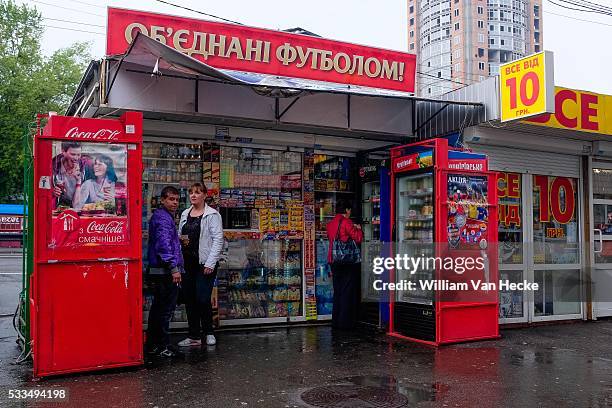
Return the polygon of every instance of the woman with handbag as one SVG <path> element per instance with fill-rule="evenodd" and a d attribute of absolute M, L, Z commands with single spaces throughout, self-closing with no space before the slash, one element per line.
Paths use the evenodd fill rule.
<path fill-rule="evenodd" d="M 350 218 L 352 207 L 348 201 L 338 200 L 336 207 L 336 216 L 325 226 L 329 243 L 328 262 L 331 268 L 333 283 L 333 298 L 332 327 L 338 329 L 349 330 L 354 328 L 358 317 L 360 272 L 361 266 L 360 247 L 363 237 L 363 233 L 359 225 L 354 224 Z"/>

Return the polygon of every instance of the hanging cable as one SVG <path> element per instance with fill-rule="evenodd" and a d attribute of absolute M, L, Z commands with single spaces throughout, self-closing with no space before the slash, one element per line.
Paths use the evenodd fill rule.
<path fill-rule="evenodd" d="M 218 19 L 224 21 L 229 22 L 234 24 L 243 25 L 242 23 L 235 21 L 227 19 L 211 14 L 192 9 L 184 6 L 179 5 L 162 0 L 156 0 L 156 1 L 175 7 L 183 9 L 200 14 L 210 17 Z"/>
<path fill-rule="evenodd" d="M 47 28 L 51 28 L 56 29 L 65 30 L 77 32 L 87 33 L 101 35 L 106 35 L 103 33 L 98 32 L 83 30 L 65 27 L 63 27 L 48 25 L 43 24 L 42 26 Z"/>
<path fill-rule="evenodd" d="M 612 24 L 608 24 L 592 20 L 578 18 L 565 15 L 549 11 L 544 11 L 545 14 L 549 14 L 574 20 L 578 21 L 591 23 L 606 26 L 612 27 Z"/>
<path fill-rule="evenodd" d="M 560 3 L 558 3 L 552 0 L 547 0 L 552 4 L 562 8 L 574 11 L 585 12 L 605 15 L 612 16 L 612 8 L 601 6 L 596 7 L 586 3 L 582 1 L 566 0 L 558 0 Z M 567 4 L 560 4 L 561 3 L 567 3 Z M 573 6 L 566 5 L 569 4 Z M 581 7 L 583 8 L 576 8 Z"/>
<path fill-rule="evenodd" d="M 434 75 L 418 71 L 417 70 L 417 74 L 437 79 L 441 81 L 445 81 L 452 82 L 463 85 L 470 85 L 459 81 L 447 78 L 441 77 Z"/>
<path fill-rule="evenodd" d="M 103 25 L 94 24 L 79 22 L 68 20 L 52 18 L 47 17 L 43 17 L 44 20 L 48 20 L 52 21 L 63 22 L 72 24 L 85 25 L 93 27 L 107 28 Z"/>
<path fill-rule="evenodd" d="M 60 6 L 55 4 L 45 2 L 38 0 L 28 0 L 34 3 L 40 4 L 66 10 L 91 15 L 99 17 L 106 17 L 105 15 L 93 13 L 72 8 Z"/>
<path fill-rule="evenodd" d="M 98 5 L 82 1 L 78 0 L 70 0 L 71 2 L 76 3 L 77 3 L 89 6 L 94 7 L 105 9 L 106 9 L 106 6 Z"/>

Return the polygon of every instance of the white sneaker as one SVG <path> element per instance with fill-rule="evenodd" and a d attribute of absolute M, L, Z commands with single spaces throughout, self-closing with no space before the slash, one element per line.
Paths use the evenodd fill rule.
<path fill-rule="evenodd" d="M 185 339 L 179 342 L 178 345 L 180 347 L 184 347 L 201 346 L 202 342 L 200 339 L 192 339 L 188 337 L 188 338 Z"/>
<path fill-rule="evenodd" d="M 208 346 L 212 346 L 216 345 L 216 339 L 214 335 L 207 335 L 206 338 L 206 343 Z"/>

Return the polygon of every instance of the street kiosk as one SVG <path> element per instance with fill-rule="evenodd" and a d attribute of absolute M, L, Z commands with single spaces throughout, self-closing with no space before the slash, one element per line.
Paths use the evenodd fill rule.
<path fill-rule="evenodd" d="M 391 209 L 393 249 L 394 256 L 421 258 L 424 266 L 411 271 L 397 267 L 391 271 L 390 283 L 412 282 L 414 290 L 396 290 L 390 296 L 390 335 L 434 345 L 499 337 L 498 314 L 497 215 L 496 173 L 488 171 L 486 156 L 450 147 L 447 139 L 439 138 L 391 149 Z M 495 283 L 495 289 L 483 290 L 483 284 Z M 476 262 L 466 265 L 465 260 L 470 258 Z M 473 283 L 479 286 L 474 290 Z"/>
<path fill-rule="evenodd" d="M 33 360 L 33 376 L 37 377 L 143 364 L 142 335 L 142 274 L 141 229 L 142 113 L 127 112 L 118 119 L 90 119 L 50 115 L 45 126 L 34 137 L 34 257 L 30 296 L 30 331 Z"/>

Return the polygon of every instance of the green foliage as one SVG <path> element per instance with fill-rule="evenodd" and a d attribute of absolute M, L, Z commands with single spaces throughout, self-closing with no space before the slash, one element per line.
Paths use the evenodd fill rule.
<path fill-rule="evenodd" d="M 23 149 L 22 138 L 27 127 L 35 118 L 36 113 L 55 111 L 61 114 L 65 111 L 77 87 L 89 58 L 89 43 L 76 43 L 69 47 L 55 51 L 50 57 L 44 57 L 40 41 L 43 33 L 42 16 L 35 8 L 17 4 L 10 0 L 0 0 L 0 139 L 0 203 L 7 195 L 21 192 L 23 187 Z"/>

